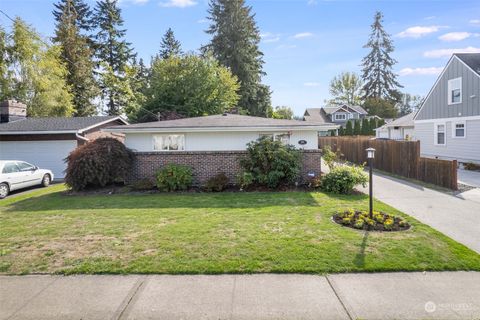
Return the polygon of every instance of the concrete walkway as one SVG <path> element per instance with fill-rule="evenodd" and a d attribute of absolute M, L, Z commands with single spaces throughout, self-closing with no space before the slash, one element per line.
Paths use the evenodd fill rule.
<path fill-rule="evenodd" d="M 458 182 L 471 186 L 478 188 L 480 188 L 480 172 L 458 169 L 457 173 L 458 175 Z"/>
<path fill-rule="evenodd" d="M 182 276 L 157 275 L 145 276 L 138 275 L 120 276 L 0 276 L 0 319 L 185 319 L 330 319 L 480 319 L 480 272 L 442 272 L 438 273 L 388 273 L 366 274 L 341 274 L 328 276 L 263 274 L 254 275 Z"/>
<path fill-rule="evenodd" d="M 477 195 L 472 193 L 471 198 L 466 196 L 462 199 L 462 193 L 458 196 L 448 194 L 423 187 L 419 185 L 376 173 L 374 175 L 374 197 L 398 209 L 441 232 L 455 240 L 480 253 L 480 202 L 477 201 Z M 368 193 L 368 186 L 365 188 L 358 188 L 363 192 Z"/>

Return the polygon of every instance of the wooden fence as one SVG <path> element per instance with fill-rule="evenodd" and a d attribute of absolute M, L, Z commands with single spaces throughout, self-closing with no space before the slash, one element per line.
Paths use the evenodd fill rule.
<path fill-rule="evenodd" d="M 457 161 L 442 160 L 420 157 L 420 141 L 401 141 L 372 139 L 372 137 L 364 136 L 357 136 L 355 137 L 319 137 L 319 149 L 329 145 L 334 152 L 339 150 L 345 160 L 359 164 L 367 163 L 366 153 L 365 149 L 371 147 L 376 148 L 374 164 L 375 168 L 401 176 L 418 180 L 455 190 L 457 190 Z"/>

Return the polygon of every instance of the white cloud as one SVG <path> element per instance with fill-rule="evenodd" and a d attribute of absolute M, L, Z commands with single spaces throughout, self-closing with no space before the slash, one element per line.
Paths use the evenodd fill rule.
<path fill-rule="evenodd" d="M 169 0 L 166 2 L 160 2 L 159 5 L 163 7 L 174 7 L 183 8 L 193 6 L 197 4 L 197 2 L 193 0 Z"/>
<path fill-rule="evenodd" d="M 197 23 L 203 24 L 204 23 L 208 23 L 209 20 L 207 19 L 199 19 L 201 20 L 197 20 Z"/>
<path fill-rule="evenodd" d="M 132 2 L 135 4 L 144 4 L 148 2 L 150 0 L 133 0 Z"/>
<path fill-rule="evenodd" d="M 436 16 L 428 16 L 423 19 L 425 20 L 431 20 L 436 18 Z"/>
<path fill-rule="evenodd" d="M 307 3 L 309 5 L 317 5 L 318 3 L 318 1 L 316 0 L 308 0 Z"/>
<path fill-rule="evenodd" d="M 480 19 L 473 19 L 468 22 L 471 24 L 476 25 L 480 25 Z"/>
<path fill-rule="evenodd" d="M 440 74 L 443 69 L 442 67 L 427 67 L 423 68 L 419 67 L 420 68 L 404 68 L 400 70 L 399 75 L 401 76 L 422 75 L 436 75 Z"/>
<path fill-rule="evenodd" d="M 304 83 L 304 86 L 309 87 L 317 87 L 321 85 L 321 83 L 315 82 L 308 82 Z"/>
<path fill-rule="evenodd" d="M 461 48 L 454 48 L 440 49 L 428 51 L 424 52 L 423 56 L 430 58 L 438 58 L 448 56 L 446 57 L 450 56 L 455 53 L 480 53 L 480 48 L 473 47 L 469 46 L 471 47 Z"/>
<path fill-rule="evenodd" d="M 449 32 L 451 33 L 447 33 L 439 37 L 440 40 L 445 41 L 460 41 L 470 37 L 472 34 L 468 32 Z"/>
<path fill-rule="evenodd" d="M 310 32 L 304 32 L 302 33 L 298 33 L 293 36 L 293 38 L 298 39 L 306 38 L 314 36 L 314 34 Z"/>
<path fill-rule="evenodd" d="M 260 38 L 261 37 L 263 42 L 266 43 L 278 42 L 280 39 L 280 34 L 275 34 L 268 32 L 260 34 Z"/>
<path fill-rule="evenodd" d="M 440 26 L 415 26 L 413 27 L 407 28 L 407 29 L 397 34 L 398 37 L 403 38 L 418 38 L 422 37 L 431 33 L 437 32 L 440 28 L 443 28 Z"/>

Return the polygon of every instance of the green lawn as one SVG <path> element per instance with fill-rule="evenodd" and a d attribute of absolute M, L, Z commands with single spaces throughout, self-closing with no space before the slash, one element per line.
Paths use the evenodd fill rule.
<path fill-rule="evenodd" d="M 40 189 L 27 195 L 0 201 L 0 273 L 14 274 L 29 273 L 243 273 L 263 272 L 318 273 L 332 272 L 422 270 L 480 270 L 480 255 L 407 216 L 413 228 L 407 232 L 366 233 L 336 225 L 329 219 L 335 211 L 346 208 L 368 209 L 368 198 L 362 195 L 340 196 L 311 192 L 186 194 L 67 196 L 61 184 L 46 189 Z M 395 214 L 401 213 L 377 201 L 375 208 Z"/>

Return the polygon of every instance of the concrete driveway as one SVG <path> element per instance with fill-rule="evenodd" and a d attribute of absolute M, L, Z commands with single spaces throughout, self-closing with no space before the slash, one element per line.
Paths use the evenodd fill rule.
<path fill-rule="evenodd" d="M 462 193 L 458 196 L 453 195 L 423 187 L 419 185 L 388 176 L 375 173 L 373 181 L 374 197 L 410 215 L 423 223 L 432 227 L 455 240 L 480 253 L 480 202 L 470 199 L 464 194 L 465 198 L 462 198 Z M 368 186 L 365 188 L 358 188 L 363 192 L 368 193 Z"/>
<path fill-rule="evenodd" d="M 467 185 L 478 188 L 480 188 L 480 172 L 468 170 L 458 169 L 457 173 L 458 177 L 458 182 Z"/>

